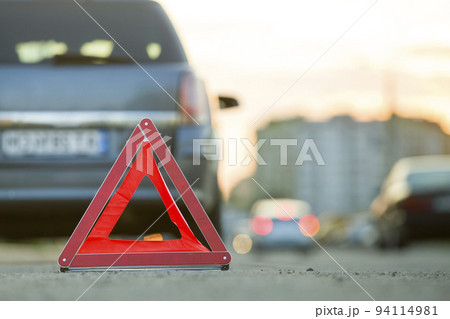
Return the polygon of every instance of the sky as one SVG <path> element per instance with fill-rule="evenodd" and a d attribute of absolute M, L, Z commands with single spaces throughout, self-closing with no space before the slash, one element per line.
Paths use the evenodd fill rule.
<path fill-rule="evenodd" d="M 236 96 L 241 104 L 238 109 L 223 111 L 217 116 L 221 131 L 225 137 L 254 137 L 255 130 L 267 124 L 271 119 L 304 116 L 313 120 L 323 120 L 337 114 L 349 114 L 359 120 L 382 120 L 388 118 L 393 111 L 405 117 L 420 117 L 439 122 L 446 131 L 450 131 L 450 5 L 444 0 L 419 1 L 415 0 L 405 1 L 370 0 L 262 1 L 235 0 L 219 1 L 195 0 L 166 0 L 160 1 L 169 13 L 186 48 L 191 62 L 208 84 L 213 93 Z M 237 179 L 229 178 L 223 184 L 227 192 L 235 183 Z M 224 168 L 222 176 L 229 176 L 240 168 Z M 251 170 L 242 168 L 245 174 L 251 174 Z"/>

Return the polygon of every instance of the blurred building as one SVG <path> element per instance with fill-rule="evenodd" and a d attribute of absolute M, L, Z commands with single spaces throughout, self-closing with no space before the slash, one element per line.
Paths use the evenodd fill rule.
<path fill-rule="evenodd" d="M 275 197 L 287 197 L 305 200 L 310 203 L 315 213 L 328 212 L 349 212 L 367 210 L 393 164 L 402 157 L 419 155 L 446 154 L 450 152 L 450 136 L 444 133 L 438 124 L 423 120 L 407 119 L 394 116 L 388 121 L 359 122 L 347 116 L 338 116 L 326 122 L 310 122 L 300 118 L 272 122 L 266 127 L 257 132 L 258 139 L 268 139 L 258 152 L 267 164 L 258 166 L 255 178 Z M 295 164 L 305 139 L 313 139 L 325 162 L 325 166 L 319 166 L 310 152 L 313 161 L 306 161 L 300 166 Z M 298 145 L 288 147 L 288 157 L 286 165 L 280 165 L 280 147 L 270 143 L 270 139 L 297 139 Z"/>

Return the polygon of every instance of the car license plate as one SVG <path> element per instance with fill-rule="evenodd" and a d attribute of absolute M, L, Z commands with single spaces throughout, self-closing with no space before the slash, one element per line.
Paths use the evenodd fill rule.
<path fill-rule="evenodd" d="M 102 130 L 88 129 L 86 130 L 7 130 L 3 131 L 1 140 L 2 144 L 2 152 L 5 156 L 12 157 L 35 156 L 96 156 L 104 154 L 107 151 L 108 145 L 106 132 Z"/>

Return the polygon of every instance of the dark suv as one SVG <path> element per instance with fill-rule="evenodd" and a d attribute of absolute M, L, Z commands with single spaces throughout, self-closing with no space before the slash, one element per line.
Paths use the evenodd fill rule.
<path fill-rule="evenodd" d="M 196 181 L 193 188 L 216 227 L 220 228 L 220 193 L 217 183 L 217 162 L 207 161 L 202 155 L 200 165 L 193 165 L 193 139 L 214 137 L 210 113 L 211 103 L 204 86 L 190 66 L 177 36 L 163 9 L 158 3 L 147 1 L 79 1 L 81 8 L 73 1 L 0 1 L 0 218 L 0 236 L 68 235 L 73 229 L 111 167 L 129 135 L 140 119 L 147 117 L 153 119 L 190 183 Z M 118 225 L 123 230 L 138 231 L 157 214 L 149 214 L 149 208 L 156 209 L 161 202 L 153 185 L 140 185 Z M 226 106 L 232 106 L 234 100 L 225 98 Z"/>
<path fill-rule="evenodd" d="M 399 160 L 394 166 L 383 184 L 379 194 L 372 203 L 371 208 L 375 215 L 379 233 L 378 245 L 382 248 L 405 246 L 409 241 L 420 239 L 450 237 L 450 155 L 429 155 L 403 158 Z"/>

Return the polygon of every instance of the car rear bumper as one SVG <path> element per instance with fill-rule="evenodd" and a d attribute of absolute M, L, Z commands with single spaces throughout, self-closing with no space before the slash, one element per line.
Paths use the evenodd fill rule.
<path fill-rule="evenodd" d="M 408 234 L 412 237 L 450 237 L 450 212 L 446 213 L 434 213 L 412 214 L 407 215 L 405 226 L 408 231 Z"/>
<path fill-rule="evenodd" d="M 311 238 L 305 236 L 299 231 L 285 232 L 277 231 L 275 228 L 272 232 L 266 235 L 258 235 L 253 233 L 251 237 L 254 245 L 258 247 L 265 248 L 305 248 L 311 246 L 312 242 Z"/>
<path fill-rule="evenodd" d="M 30 190 L 22 189 L 0 190 L 0 205 L 3 209 L 1 210 L 0 215 L 31 212 L 42 212 L 64 214 L 68 212 L 78 211 L 82 214 L 85 210 L 97 192 L 97 189 L 90 189 L 86 188 L 80 189 L 31 189 Z M 129 203 L 141 206 L 150 205 L 148 206 L 163 204 L 156 189 L 148 189 L 137 189 Z M 179 208 L 183 208 L 184 204 L 179 194 L 176 189 L 171 189 L 170 191 Z M 205 202 L 205 195 L 202 189 L 193 189 L 200 202 Z M 62 206 L 66 208 L 61 210 Z"/>

